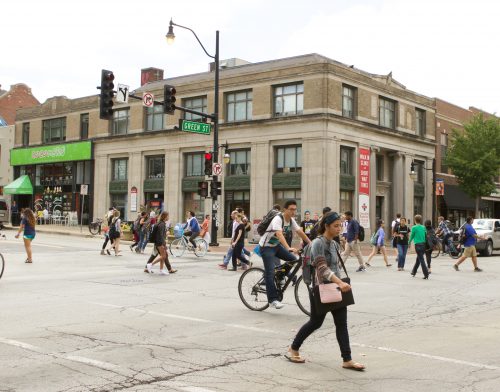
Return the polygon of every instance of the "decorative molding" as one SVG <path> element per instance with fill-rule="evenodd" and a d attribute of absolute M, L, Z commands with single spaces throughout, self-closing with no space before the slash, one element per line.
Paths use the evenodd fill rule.
<path fill-rule="evenodd" d="M 273 174 L 272 181 L 272 189 L 301 189 L 301 173 L 277 173 Z"/>
<path fill-rule="evenodd" d="M 116 180 L 114 181 L 110 181 L 109 184 L 109 193 L 112 194 L 123 193 L 127 193 L 128 191 L 128 180 Z"/>
<path fill-rule="evenodd" d="M 224 189 L 227 190 L 249 190 L 250 188 L 250 176 L 248 175 L 232 175 L 234 176 L 229 176 L 224 178 Z"/>
<path fill-rule="evenodd" d="M 342 190 L 354 191 L 355 190 L 356 178 L 355 176 L 346 174 L 340 174 L 340 179 L 339 188 Z"/>
<path fill-rule="evenodd" d="M 164 178 L 153 178 L 151 179 L 145 179 L 144 182 L 143 186 L 144 188 L 144 192 L 163 192 L 164 190 Z"/>
<path fill-rule="evenodd" d="M 205 180 L 204 176 L 195 176 L 191 177 L 186 177 L 182 179 L 182 192 L 194 192 L 198 190 L 198 182 L 203 181 Z"/>

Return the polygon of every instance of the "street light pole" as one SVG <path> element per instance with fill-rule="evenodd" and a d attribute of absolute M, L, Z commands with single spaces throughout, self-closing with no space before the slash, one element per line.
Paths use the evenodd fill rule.
<path fill-rule="evenodd" d="M 219 154 L 218 131 L 219 99 L 219 30 L 216 31 L 216 38 L 215 55 L 213 56 L 209 54 L 194 31 L 190 28 L 173 23 L 172 18 L 169 25 L 169 30 L 166 36 L 168 43 L 172 43 L 175 37 L 173 30 L 173 26 L 175 26 L 191 31 L 206 54 L 209 57 L 214 59 L 215 68 L 214 105 L 214 112 L 212 116 L 206 116 L 211 118 L 214 125 L 213 157 L 214 161 L 218 163 Z M 217 193 L 212 194 L 212 213 L 211 236 L 211 241 L 210 246 L 218 246 L 217 237 L 217 232 L 218 224 L 217 215 L 218 211 L 214 208 L 217 207 Z M 214 174 L 212 179 L 213 181 L 213 185 L 217 183 L 219 176 Z"/>

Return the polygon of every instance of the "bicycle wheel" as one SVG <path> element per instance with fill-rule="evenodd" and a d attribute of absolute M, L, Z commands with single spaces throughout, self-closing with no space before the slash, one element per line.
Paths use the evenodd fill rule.
<path fill-rule="evenodd" d="M 462 254 L 463 253 L 463 249 L 462 244 L 461 244 L 458 242 L 452 242 L 451 244 L 450 242 L 449 254 L 451 257 L 451 258 L 455 259 L 459 258 Z"/>
<path fill-rule="evenodd" d="M 186 249 L 186 245 L 182 239 L 183 238 L 177 238 L 172 241 L 169 248 L 170 248 L 170 253 L 175 257 L 182 257 Z"/>
<path fill-rule="evenodd" d="M 4 271 L 5 265 L 5 263 L 4 258 L 2 254 L 0 254 L 0 279 L 2 276 Z"/>
<path fill-rule="evenodd" d="M 250 268 L 241 275 L 238 285 L 238 290 L 240 298 L 244 305 L 251 310 L 256 311 L 262 311 L 269 307 L 264 279 L 264 269 L 260 268 Z"/>
<path fill-rule="evenodd" d="M 204 257 L 206 254 L 208 250 L 208 246 L 207 242 L 203 239 L 200 238 L 200 239 L 195 240 L 196 245 L 197 245 L 195 249 L 194 250 L 195 255 L 198 257 Z"/>
<path fill-rule="evenodd" d="M 295 299 L 299 308 L 300 308 L 302 312 L 309 316 L 311 315 L 310 311 L 310 307 L 309 290 L 306 284 L 303 280 L 302 275 L 296 280 L 294 291 Z"/>
<path fill-rule="evenodd" d="M 97 235 L 99 232 L 99 224 L 93 222 L 89 224 L 89 230 L 92 235 Z"/>
<path fill-rule="evenodd" d="M 441 245 L 442 244 L 438 243 L 433 247 L 433 249 L 431 253 L 431 257 L 434 258 L 438 257 L 440 255 L 441 251 Z"/>

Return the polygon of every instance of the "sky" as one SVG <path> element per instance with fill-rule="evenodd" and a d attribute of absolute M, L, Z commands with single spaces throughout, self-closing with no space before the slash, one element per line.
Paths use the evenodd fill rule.
<path fill-rule="evenodd" d="M 76 98 L 97 94 L 101 68 L 112 70 L 118 83 L 129 85 L 132 90 L 140 86 L 140 69 L 150 67 L 165 69 L 165 78 L 207 71 L 210 59 L 203 51 L 190 31 L 174 27 L 176 38 L 172 46 L 167 45 L 165 38 L 170 20 L 194 30 L 209 53 L 215 54 L 215 31 L 220 30 L 220 60 L 235 57 L 252 62 L 258 62 L 313 53 L 319 54 L 371 73 L 385 75 L 392 71 L 393 78 L 411 90 L 429 97 L 437 97 L 465 108 L 473 106 L 491 113 L 500 113 L 500 55 L 498 51 L 500 40 L 500 2 L 495 0 L 418 0 L 254 0 L 250 1 L 230 0 L 99 0 L 8 0 L 2 2 L 0 13 L 2 33 L 0 40 L 0 84 L 4 90 L 17 83 L 26 83 L 40 103 L 53 96 Z"/>

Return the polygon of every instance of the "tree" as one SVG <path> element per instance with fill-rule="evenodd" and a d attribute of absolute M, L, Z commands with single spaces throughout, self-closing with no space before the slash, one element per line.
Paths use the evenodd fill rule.
<path fill-rule="evenodd" d="M 498 179 L 500 172 L 500 119 L 494 117 L 484 118 L 483 113 L 473 117 L 469 122 L 464 124 L 464 128 L 463 132 L 453 129 L 450 144 L 445 161 L 456 177 L 459 185 L 471 198 L 475 199 L 475 216 L 479 217 L 479 204 L 481 197 L 490 196 L 496 189 L 495 180 Z"/>

